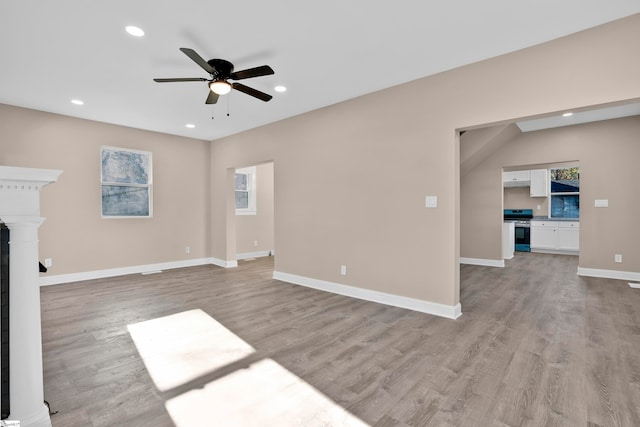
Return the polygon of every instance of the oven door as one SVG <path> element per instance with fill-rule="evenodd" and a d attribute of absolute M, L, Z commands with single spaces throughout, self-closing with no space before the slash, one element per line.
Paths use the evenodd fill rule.
<path fill-rule="evenodd" d="M 515 224 L 515 251 L 530 252 L 530 228 L 529 224 L 525 225 Z"/>

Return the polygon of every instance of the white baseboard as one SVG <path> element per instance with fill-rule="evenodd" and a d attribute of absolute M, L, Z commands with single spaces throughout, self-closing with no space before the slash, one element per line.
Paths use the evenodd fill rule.
<path fill-rule="evenodd" d="M 273 255 L 276 253 L 272 250 L 267 250 L 265 251 L 260 251 L 243 253 L 239 253 L 236 255 L 236 259 L 239 260 L 264 257 Z"/>
<path fill-rule="evenodd" d="M 502 268 L 505 267 L 505 261 L 503 260 L 480 259 L 476 258 L 472 258 L 460 257 L 460 263 L 463 264 L 477 265 L 481 266 L 498 267 Z"/>
<path fill-rule="evenodd" d="M 551 254 L 562 255 L 579 256 L 579 251 L 565 250 L 555 250 L 547 249 L 531 248 L 531 252 L 534 253 Z"/>
<path fill-rule="evenodd" d="M 215 258 L 208 258 L 210 264 L 211 264 L 225 268 L 233 268 L 238 266 L 237 261 L 238 260 L 228 260 L 228 261 Z"/>
<path fill-rule="evenodd" d="M 459 303 L 453 306 L 391 294 L 335 283 L 282 272 L 274 271 L 273 276 L 274 279 L 346 296 L 383 304 L 407 309 L 451 319 L 456 319 L 461 316 L 461 304 Z"/>
<path fill-rule="evenodd" d="M 201 258 L 196 259 L 163 263 L 117 268 L 85 272 L 57 275 L 42 275 L 39 282 L 40 286 L 46 286 L 88 280 L 120 276 L 131 274 L 147 274 L 160 272 L 163 270 L 188 267 L 211 264 L 227 268 L 233 267 L 237 267 L 237 261 L 226 261 L 215 258 Z"/>
<path fill-rule="evenodd" d="M 595 269 L 578 267 L 577 275 L 582 276 L 605 278 L 621 280 L 632 281 L 640 281 L 640 273 L 636 272 L 630 272 L 613 270 Z"/>

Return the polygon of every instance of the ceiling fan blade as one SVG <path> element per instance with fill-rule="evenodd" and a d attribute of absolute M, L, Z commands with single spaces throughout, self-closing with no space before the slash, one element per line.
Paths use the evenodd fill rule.
<path fill-rule="evenodd" d="M 238 80 L 255 77 L 270 75 L 274 74 L 274 70 L 268 65 L 264 65 L 262 66 L 256 67 L 231 73 L 230 78 L 234 80 Z"/>
<path fill-rule="evenodd" d="M 267 102 L 272 99 L 272 96 L 263 92 L 257 90 L 247 86 L 240 83 L 236 83 L 232 83 L 232 87 L 244 93 L 257 98 L 265 102 Z"/>
<path fill-rule="evenodd" d="M 188 48 L 181 48 L 179 49 L 202 68 L 210 74 L 215 74 L 216 70 L 209 64 L 197 53 L 193 50 Z"/>
<path fill-rule="evenodd" d="M 203 78 L 154 78 L 153 80 L 156 82 L 183 82 L 202 81 L 207 81 L 207 79 Z"/>
<path fill-rule="evenodd" d="M 219 97 L 220 96 L 212 91 L 209 91 L 209 93 L 205 103 L 208 104 L 216 104 L 218 100 Z"/>

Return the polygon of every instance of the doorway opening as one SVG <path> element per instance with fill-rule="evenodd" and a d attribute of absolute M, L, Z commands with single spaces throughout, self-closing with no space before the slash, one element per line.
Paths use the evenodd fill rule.
<path fill-rule="evenodd" d="M 234 182 L 235 200 L 235 227 L 236 261 L 251 260 L 275 255 L 274 199 L 274 162 L 271 161 L 236 169 Z"/>
<path fill-rule="evenodd" d="M 470 128 L 460 134 L 459 143 L 460 189 L 460 263 L 496 267 L 505 267 L 504 244 L 504 209 L 532 210 L 532 220 L 543 219 L 546 223 L 530 230 L 531 251 L 578 255 L 574 259 L 579 275 L 592 275 L 594 270 L 580 265 L 584 259 L 597 257 L 606 268 L 597 270 L 598 274 L 618 274 L 613 254 L 622 251 L 619 238 L 608 248 L 591 244 L 603 236 L 594 234 L 595 227 L 588 222 L 597 215 L 603 216 L 613 214 L 612 210 L 600 209 L 609 201 L 602 195 L 615 194 L 620 187 L 628 189 L 633 177 L 622 168 L 625 179 L 617 179 L 615 185 L 607 183 L 605 164 L 626 164 L 633 153 L 629 148 L 628 140 L 633 138 L 635 117 L 627 114 L 617 117 L 603 116 L 602 112 L 611 112 L 610 106 L 582 111 L 589 121 L 576 122 L 577 113 L 570 117 L 559 113 L 543 127 L 542 118 L 524 118 L 514 122 L 505 122 Z M 533 188 L 538 176 L 534 172 L 542 172 L 547 181 L 541 193 Z M 505 188 L 504 172 L 511 172 L 516 183 L 513 187 Z M 578 177 L 583 178 L 585 184 L 581 190 Z M 604 147 L 602 140 L 611 141 L 612 145 Z M 528 254 L 516 251 L 516 258 Z M 626 213 L 621 212 L 616 217 L 625 217 Z M 537 127 L 530 127 L 533 121 Z"/>

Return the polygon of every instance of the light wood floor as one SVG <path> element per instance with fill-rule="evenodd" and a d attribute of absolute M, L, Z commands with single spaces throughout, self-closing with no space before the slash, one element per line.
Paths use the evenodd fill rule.
<path fill-rule="evenodd" d="M 273 258 L 242 262 L 236 270 L 205 266 L 167 271 L 161 274 L 124 276 L 41 288 L 42 308 L 45 396 L 57 414 L 52 417 L 53 427 L 144 426 L 174 426 L 164 402 L 185 390 L 157 391 L 127 329 L 127 325 L 193 309 L 201 309 L 256 349 L 256 358 L 270 358 L 370 426 L 640 426 L 640 290 L 631 289 L 624 281 L 576 277 L 577 257 L 519 253 L 504 269 L 463 265 L 461 269 L 461 301 L 464 315 L 455 321 L 322 292 L 272 280 Z M 226 426 L 225 420 L 213 419 L 207 425 Z M 290 425 L 285 419 L 280 426 Z"/>

